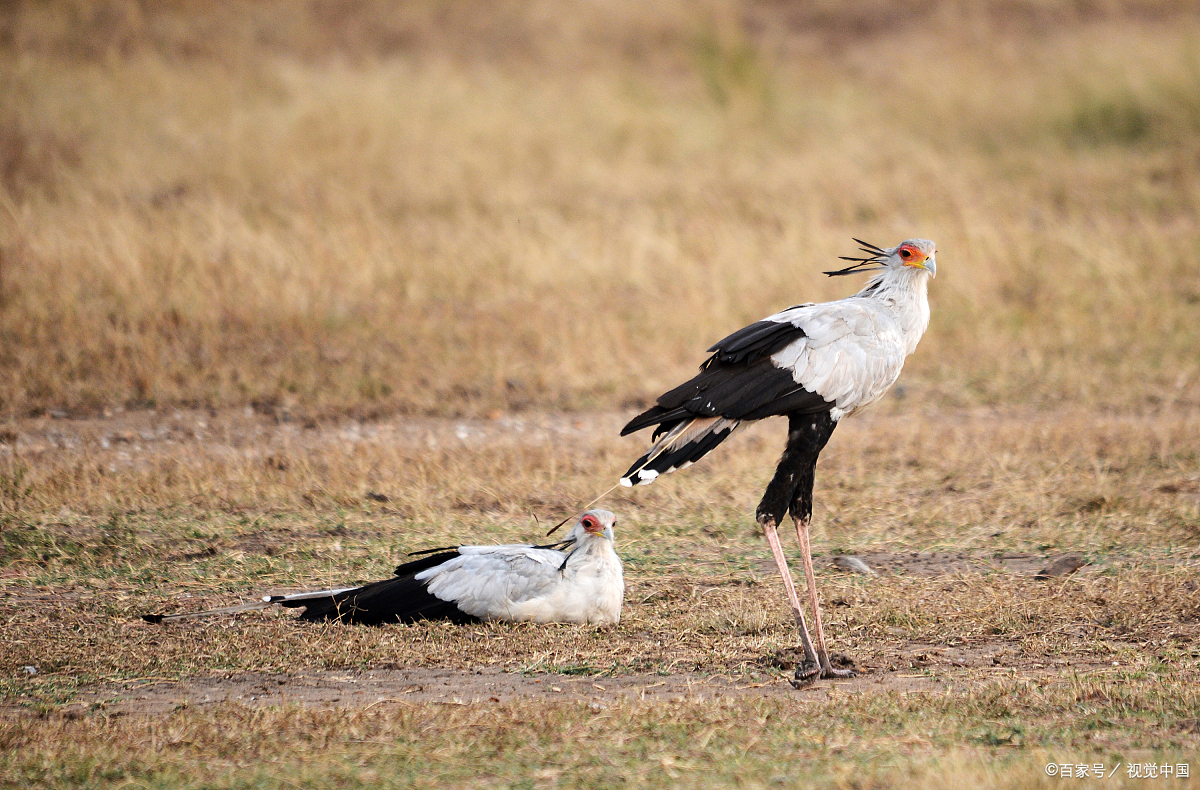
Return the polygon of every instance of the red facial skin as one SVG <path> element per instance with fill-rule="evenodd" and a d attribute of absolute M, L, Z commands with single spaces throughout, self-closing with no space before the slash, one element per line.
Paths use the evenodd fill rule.
<path fill-rule="evenodd" d="M 927 256 L 917 248 L 907 244 L 903 244 L 897 252 L 900 257 L 906 266 L 915 266 L 920 267 L 927 258 Z"/>
<path fill-rule="evenodd" d="M 582 523 L 586 532 L 592 534 L 600 534 L 604 532 L 604 528 L 593 516 L 586 516 L 582 519 Z"/>

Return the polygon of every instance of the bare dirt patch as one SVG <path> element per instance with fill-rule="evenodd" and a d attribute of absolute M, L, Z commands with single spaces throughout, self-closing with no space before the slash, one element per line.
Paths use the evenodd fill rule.
<path fill-rule="evenodd" d="M 79 704 L 85 708 L 101 703 L 108 712 L 151 715 L 172 711 L 182 705 L 206 705 L 230 702 L 258 707 L 285 704 L 321 707 L 356 707 L 383 704 L 476 704 L 526 699 L 547 701 L 586 701 L 602 703 L 618 697 L 661 700 L 710 696 L 735 696 L 770 693 L 789 687 L 782 677 L 756 682 L 722 677 L 685 674 L 601 677 L 558 675 L 522 675 L 488 668 L 472 671 L 415 668 L 356 671 L 306 672 L 283 675 L 250 673 L 226 677 L 195 678 L 184 682 L 118 685 L 91 689 L 82 695 Z"/>
<path fill-rule="evenodd" d="M 59 710 L 65 715 L 99 709 L 110 715 L 159 715 L 187 707 L 232 703 L 256 708 L 290 704 L 319 708 L 432 703 L 454 705 L 497 703 L 525 700 L 548 702 L 586 702 L 602 705 L 621 699 L 660 701 L 795 694 L 804 699 L 827 699 L 837 695 L 891 691 L 907 694 L 964 692 L 997 676 L 1012 676 L 1014 670 L 992 667 L 991 656 L 1005 652 L 1004 645 L 981 646 L 965 651 L 918 645 L 897 656 L 920 668 L 940 663 L 939 671 L 873 671 L 853 680 L 821 681 L 802 689 L 793 689 L 784 675 L 777 674 L 758 680 L 695 673 L 613 676 L 525 675 L 488 668 L 470 671 L 425 668 L 308 672 L 289 674 L 252 673 L 194 678 L 179 682 L 134 682 L 83 689 L 76 702 Z M 1100 666 L 1076 667 L 1096 671 Z"/>
<path fill-rule="evenodd" d="M 1013 552 L 1002 552 L 989 555 L 981 552 L 943 552 L 937 553 L 915 552 L 867 552 L 854 555 L 875 573 L 908 574 L 926 576 L 1000 572 L 1020 575 L 1037 576 L 1062 558 L 1076 555 L 1055 555 Z M 846 571 L 845 562 L 839 562 L 839 558 L 851 555 L 835 555 L 826 559 L 830 568 Z M 1098 572 L 1098 568 L 1085 564 L 1070 572 L 1089 573 Z M 1052 572 L 1048 575 L 1067 575 Z"/>
<path fill-rule="evenodd" d="M 7 537 L 10 560 L 0 573 L 9 631 L 10 711 L 105 710 L 151 715 L 185 704 L 367 706 L 392 698 L 413 704 L 521 700 L 730 697 L 796 694 L 802 699 L 865 691 L 925 693 L 1012 679 L 1195 663 L 1195 556 L 1161 548 L 1191 530 L 1192 514 L 1170 487 L 1187 478 L 1184 461 L 1154 435 L 1193 436 L 1198 426 L 1190 415 L 1107 416 L 969 411 L 932 415 L 869 414 L 840 428 L 818 478 L 817 566 L 831 648 L 854 657 L 863 677 L 791 692 L 794 633 L 770 559 L 748 516 L 779 449 L 779 424 L 756 425 L 721 449 L 721 457 L 652 487 L 614 491 L 606 503 L 622 516 L 618 547 L 626 562 L 626 607 L 620 628 L 604 633 L 494 624 L 476 628 L 308 629 L 282 614 L 216 618 L 159 628 L 139 622 L 144 612 L 197 610 L 241 602 L 249 596 L 381 578 L 406 551 L 462 541 L 497 542 L 541 537 L 529 514 L 569 510 L 587 500 L 643 445 L 618 437 L 621 413 L 495 415 L 490 418 L 308 421 L 249 409 L 219 411 L 162 409 L 83 419 L 44 417 L 14 422 L 3 452 L 28 467 L 32 491 Z M 1069 575 L 1038 579 L 1038 573 L 1073 552 L 1088 562 Z M 873 574 L 839 568 L 846 556 L 858 557 Z"/>

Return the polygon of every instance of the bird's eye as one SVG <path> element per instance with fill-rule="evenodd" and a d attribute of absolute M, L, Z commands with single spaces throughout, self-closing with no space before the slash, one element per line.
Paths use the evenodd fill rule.
<path fill-rule="evenodd" d="M 582 520 L 583 525 L 586 527 L 590 527 L 595 526 L 595 521 L 591 517 L 587 517 Z"/>
<path fill-rule="evenodd" d="M 912 258 L 912 253 L 909 249 L 904 249 L 900 251 L 900 256 L 905 259 Z"/>

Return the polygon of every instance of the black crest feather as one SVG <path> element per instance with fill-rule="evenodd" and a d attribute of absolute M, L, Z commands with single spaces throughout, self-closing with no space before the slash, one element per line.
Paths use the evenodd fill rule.
<path fill-rule="evenodd" d="M 829 276 L 838 276 L 875 271 L 884 267 L 870 265 L 875 264 L 882 264 L 887 254 L 886 250 L 875 245 L 856 238 L 852 239 L 860 245 L 860 251 L 866 254 L 866 257 L 839 256 L 839 259 L 854 262 L 852 265 L 839 270 L 822 272 Z"/>

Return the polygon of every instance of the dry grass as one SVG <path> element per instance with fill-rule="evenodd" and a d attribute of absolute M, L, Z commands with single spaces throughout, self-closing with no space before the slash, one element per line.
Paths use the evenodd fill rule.
<path fill-rule="evenodd" d="M 447 706 L 388 706 L 366 710 L 305 711 L 298 708 L 185 710 L 159 720 L 111 720 L 100 717 L 8 731 L 3 745 L 23 755 L 10 761 L 28 767 L 13 778 L 64 786 L 102 786 L 125 776 L 146 787 L 231 787 L 282 786 L 277 765 L 289 765 L 288 786 L 405 787 L 680 787 L 778 786 L 886 788 L 900 786 L 935 788 L 962 786 L 1013 788 L 1056 788 L 1066 781 L 1046 777 L 1043 766 L 1060 758 L 1053 751 L 985 748 L 991 738 L 1017 744 L 1043 726 L 1013 734 L 1009 699 L 1032 697 L 1046 718 L 1091 698 L 1089 681 L 1047 688 L 1009 681 L 971 698 L 845 695 L 831 702 L 807 705 L 783 697 L 746 704 L 718 700 L 654 705 L 634 702 L 602 707 L 575 703 L 547 707 L 516 704 L 466 708 Z M 1127 715 L 1154 696 L 1150 683 L 1132 683 L 1114 708 Z M 1127 780 L 1123 769 L 1112 780 L 1072 780 L 1072 786 L 1145 787 L 1146 780 Z M 1089 716 L 1085 714 L 1071 735 L 1086 741 Z M 1153 786 L 1187 788 L 1189 780 L 1158 780 Z M 970 728 L 972 745 L 958 745 L 953 736 Z M 932 751 L 945 755 L 941 765 L 931 765 L 925 756 Z M 1113 768 L 1117 763 L 1108 756 L 1092 759 Z M 50 772 L 36 768 L 39 759 L 55 767 Z"/>
<path fill-rule="evenodd" d="M 374 628 L 304 626 L 283 612 L 149 627 L 138 614 L 229 604 L 256 594 L 380 577 L 405 551 L 461 540 L 507 541 L 537 538 L 530 512 L 550 520 L 614 477 L 641 443 L 615 438 L 621 415 L 606 413 L 470 420 L 331 421 L 310 427 L 253 413 L 139 412 L 104 420 L 22 420 L 5 451 L 1 655 L 9 716 L 0 729 L 7 751 L 0 775 L 15 785 L 251 786 L 277 783 L 281 764 L 303 786 L 340 782 L 410 786 L 488 782 L 509 786 L 611 786 L 613 776 L 636 776 L 643 785 L 767 785 L 779 775 L 816 786 L 935 786 L 952 778 L 978 786 L 1035 787 L 1045 762 L 1185 761 L 1198 745 L 1194 714 L 1200 669 L 1197 422 L 1191 412 L 1099 418 L 1087 411 L 1002 414 L 916 411 L 903 416 L 867 415 L 842 425 L 822 460 L 815 541 L 833 646 L 853 656 L 867 675 L 827 697 L 797 696 L 781 683 L 796 637 L 763 545 L 750 528 L 750 511 L 778 450 L 778 425 L 765 425 L 721 447 L 719 459 L 604 502 L 621 516 L 619 543 L 629 581 L 624 618 L 616 629 L 496 624 L 465 628 L 435 624 Z M 304 707 L 304 681 L 287 682 L 288 706 L 199 705 L 164 714 L 122 716 L 129 689 L 163 680 L 420 668 L 456 671 L 464 685 L 480 670 L 608 679 L 725 676 L 744 686 L 767 684 L 759 694 L 650 702 L 602 693 L 594 703 L 517 698 L 462 710 L 430 702 L 323 711 Z M 827 562 L 831 552 L 889 552 L 901 562 L 913 551 L 950 553 L 873 578 L 836 573 Z M 1004 558 L 1023 552 L 1041 556 L 1082 550 L 1092 564 L 1073 577 L 1046 581 L 1004 571 Z"/>
<path fill-rule="evenodd" d="M 277 519 L 314 518 L 365 536 L 392 530 L 414 541 L 441 541 L 468 532 L 490 540 L 538 534 L 530 515 L 552 524 L 611 485 L 642 448 L 642 439 L 616 437 L 624 414 L 526 415 L 477 420 L 335 421 L 309 424 L 235 412 L 217 413 L 166 410 L 90 420 L 34 419 L 20 423 L 9 444 L 0 444 L 0 513 L 20 511 L 44 524 L 46 541 L 78 538 L 82 548 L 97 536 L 76 534 L 80 524 L 126 524 L 150 552 L 204 550 L 206 531 L 189 535 L 191 518 L 221 513 L 218 534 L 233 526 L 245 540 Z M 1105 417 L 1088 410 L 973 412 L 927 410 L 907 398 L 846 422 L 823 454 L 815 529 L 835 549 L 892 551 L 912 546 L 959 549 L 1190 551 L 1198 541 L 1200 420 L 1190 409 Z M 781 451 L 779 427 L 770 423 L 748 429 L 713 461 L 672 478 L 668 485 L 615 490 L 605 501 L 621 514 L 627 538 L 692 535 L 699 526 L 713 544 L 732 544 L 750 535 L 749 517 Z M 368 491 L 389 497 L 382 505 L 368 500 Z"/>
<path fill-rule="evenodd" d="M 240 4 L 211 12 L 187 3 L 13 4 L 0 22 L 0 127 L 0 409 L 11 416 L 49 408 L 85 414 L 125 404 L 282 405 L 310 412 L 481 414 L 493 409 L 613 407 L 647 398 L 694 366 L 703 347 L 735 326 L 795 301 L 844 295 L 848 286 L 819 275 L 855 235 L 890 243 L 909 235 L 936 238 L 942 252 L 932 328 L 905 381 L 929 403 L 1076 401 L 1121 406 L 1197 402 L 1197 211 L 1200 69 L 1194 59 L 1199 29 L 1186 7 L 1146 2 L 1080 13 L 1073 4 L 829 4 L 806 11 L 767 4 L 663 3 L 583 6 L 568 16 L 539 3 L 490 3 L 488 10 L 436 4 Z"/>
<path fill-rule="evenodd" d="M 1181 2 L 745 3 L 545 3 L 140 2 L 7 3 L 0 13 L 0 786 L 610 786 L 1063 787 L 1043 773 L 1046 762 L 1186 762 L 1198 752 L 1200 492 L 1198 199 L 1200 195 L 1200 26 Z M 916 235 L 940 242 L 933 325 L 892 398 L 838 429 L 819 470 L 815 539 L 831 640 L 868 671 L 860 682 L 799 697 L 778 685 L 795 636 L 749 516 L 780 449 L 777 425 L 751 429 L 702 465 L 643 489 L 611 494 L 630 588 L 623 623 L 610 630 L 515 625 L 312 628 L 272 614 L 150 628 L 136 614 L 230 603 L 254 593 L 379 577 L 407 551 L 454 541 L 527 540 L 613 482 L 642 444 L 615 435 L 630 411 L 693 369 L 704 346 L 746 321 L 797 301 L 843 296 L 852 285 L 820 277 L 853 236 L 889 243 Z M 166 715 L 119 715 L 123 683 L 386 667 L 643 677 L 722 675 L 764 691 L 666 703 L 611 697 L 592 705 L 520 699 L 476 706 L 187 706 Z M 1004 570 L 1005 556 L 1082 551 L 1091 564 L 1074 577 L 1045 581 Z M 866 579 L 834 572 L 831 553 L 914 553 L 927 565 Z M 946 691 L 905 691 L 903 675 Z"/>

